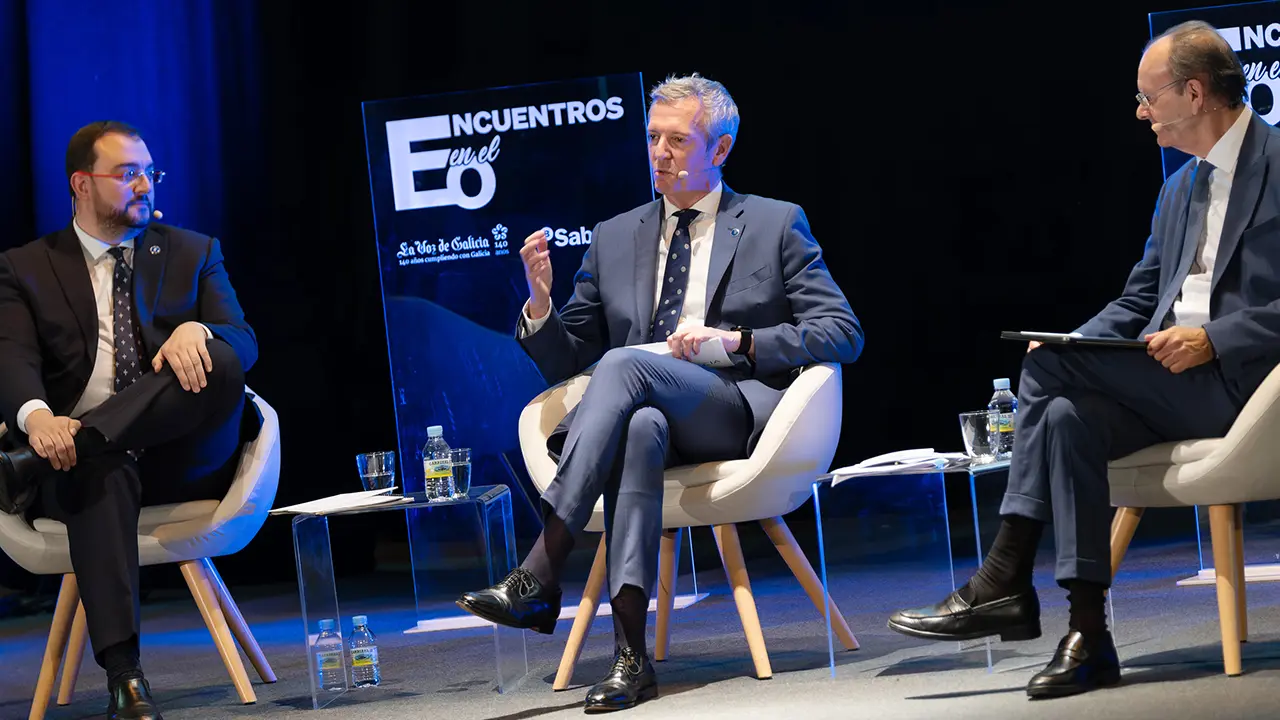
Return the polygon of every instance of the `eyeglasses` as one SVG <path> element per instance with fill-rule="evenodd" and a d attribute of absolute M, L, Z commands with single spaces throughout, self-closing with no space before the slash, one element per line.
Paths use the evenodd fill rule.
<path fill-rule="evenodd" d="M 1135 96 L 1138 103 L 1146 109 L 1150 110 L 1157 97 L 1166 89 L 1178 83 L 1185 82 L 1188 78 L 1177 78 L 1172 81 L 1160 87 L 1151 95 L 1139 91 Z"/>
<path fill-rule="evenodd" d="M 82 174 L 91 177 L 113 178 L 127 185 L 132 185 L 137 182 L 139 178 L 145 175 L 152 184 L 156 185 L 160 184 L 165 176 L 165 172 L 154 169 L 143 170 L 135 169 L 128 169 L 120 173 L 110 174 L 102 174 L 83 172 Z"/>

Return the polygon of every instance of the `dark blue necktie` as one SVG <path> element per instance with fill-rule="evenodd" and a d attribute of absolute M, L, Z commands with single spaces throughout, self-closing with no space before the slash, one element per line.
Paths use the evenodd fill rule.
<path fill-rule="evenodd" d="M 699 211 L 691 209 L 684 209 L 673 214 L 679 219 L 666 257 L 664 277 L 660 278 L 662 284 L 651 331 L 651 339 L 662 340 L 671 335 L 677 328 L 683 305 L 685 290 L 687 289 L 691 255 L 691 239 L 689 228 Z"/>
<path fill-rule="evenodd" d="M 138 347 L 133 314 L 133 272 L 125 260 L 123 247 L 114 247 L 107 251 L 115 260 L 112 297 L 115 360 L 114 389 L 118 394 L 142 376 L 142 363 L 141 352 Z"/>
<path fill-rule="evenodd" d="M 1207 161 L 1202 160 L 1197 165 L 1190 194 L 1187 218 L 1185 225 L 1182 250 L 1179 256 L 1179 263 L 1171 282 L 1163 296 L 1151 323 L 1147 330 L 1154 333 L 1174 323 L 1173 305 L 1181 295 L 1182 287 L 1193 266 L 1199 266 L 1200 241 L 1205 236 L 1209 195 L 1210 179 L 1215 167 Z"/>

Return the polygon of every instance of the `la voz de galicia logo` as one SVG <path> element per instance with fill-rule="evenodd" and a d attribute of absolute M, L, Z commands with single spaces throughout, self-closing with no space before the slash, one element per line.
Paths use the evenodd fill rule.
<path fill-rule="evenodd" d="M 394 201 L 396 212 L 454 205 L 471 211 L 484 207 L 493 199 L 496 189 L 496 178 L 492 165 L 501 155 L 501 134 L 508 131 L 546 128 L 619 119 L 624 113 L 622 98 L 614 96 L 605 100 L 594 98 L 586 102 L 572 101 L 398 120 L 385 122 Z M 413 176 L 418 172 L 446 170 L 443 187 L 417 190 Z M 462 186 L 462 175 L 469 170 L 476 173 L 481 182 L 475 195 L 467 195 Z M 433 148 L 434 142 L 491 135 L 493 140 L 483 145 L 451 143 Z"/>

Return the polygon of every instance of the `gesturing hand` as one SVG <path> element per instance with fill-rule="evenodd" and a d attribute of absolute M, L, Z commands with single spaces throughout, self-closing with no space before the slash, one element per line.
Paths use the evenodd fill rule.
<path fill-rule="evenodd" d="M 160 372 L 166 362 L 172 367 L 183 389 L 196 393 L 207 386 L 206 373 L 213 370 L 212 362 L 206 346 L 206 334 L 203 326 L 195 322 L 187 322 L 179 326 L 162 346 L 151 362 L 154 372 Z"/>
<path fill-rule="evenodd" d="M 550 289 L 552 285 L 552 269 L 549 250 L 547 245 L 548 239 L 544 228 L 533 233 L 526 238 L 520 251 L 520 255 L 523 263 L 530 295 L 529 310 L 533 319 L 544 317 L 550 308 Z"/>

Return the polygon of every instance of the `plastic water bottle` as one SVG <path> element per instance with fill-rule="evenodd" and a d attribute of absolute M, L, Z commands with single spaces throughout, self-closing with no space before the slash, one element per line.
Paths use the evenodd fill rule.
<path fill-rule="evenodd" d="M 423 449 L 425 491 L 427 499 L 446 499 L 454 496 L 454 485 L 452 471 L 451 449 L 442 437 L 442 426 L 429 426 L 428 431 L 428 440 Z"/>
<path fill-rule="evenodd" d="M 994 441 L 997 459 L 1008 459 L 1013 453 L 1017 406 L 1017 398 L 1010 390 L 1010 381 L 1006 378 L 993 380 L 993 387 L 995 391 L 987 407 L 989 411 L 997 412 L 997 436 Z"/>
<path fill-rule="evenodd" d="M 323 619 L 319 621 L 320 634 L 313 645 L 319 684 L 322 689 L 333 692 L 346 691 L 345 675 L 343 667 L 343 645 L 340 635 L 335 628 L 336 624 L 334 619 Z"/>
<path fill-rule="evenodd" d="M 367 616 L 358 614 L 352 618 L 353 629 L 348 642 L 352 681 L 354 687 L 368 687 L 380 685 L 380 672 L 376 636 L 368 629 Z"/>

